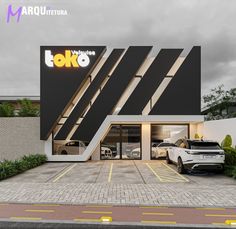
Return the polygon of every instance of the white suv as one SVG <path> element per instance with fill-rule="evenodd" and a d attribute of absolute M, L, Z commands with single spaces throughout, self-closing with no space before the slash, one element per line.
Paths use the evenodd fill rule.
<path fill-rule="evenodd" d="M 225 156 L 223 151 L 217 142 L 209 141 L 204 141 L 184 139 L 180 139 L 175 143 L 177 147 L 169 148 L 167 153 L 166 160 L 169 165 L 172 162 L 177 165 L 178 172 L 182 174 L 186 172 L 186 170 L 212 170 L 223 171 L 224 165 Z"/>

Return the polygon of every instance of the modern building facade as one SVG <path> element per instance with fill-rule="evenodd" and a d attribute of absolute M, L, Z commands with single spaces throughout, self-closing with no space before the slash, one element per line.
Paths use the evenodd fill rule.
<path fill-rule="evenodd" d="M 155 57 L 149 56 L 152 46 L 131 46 L 126 49 L 113 49 L 110 53 L 106 53 L 106 47 L 102 46 L 41 46 L 41 53 L 41 140 L 46 141 L 45 150 L 50 161 L 72 161 L 103 160 L 130 159 L 145 160 L 156 159 L 154 149 L 159 143 L 164 142 L 174 143 L 178 138 L 193 138 L 197 131 L 197 126 L 202 123 L 204 119 L 201 115 L 201 58 L 199 46 L 194 46 L 186 57 L 181 55 L 183 49 L 161 49 Z"/>

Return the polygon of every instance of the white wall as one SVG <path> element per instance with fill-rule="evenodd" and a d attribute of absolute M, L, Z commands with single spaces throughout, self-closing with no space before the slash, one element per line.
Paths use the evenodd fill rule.
<path fill-rule="evenodd" d="M 195 134 L 198 133 L 198 128 L 199 124 L 190 124 L 190 137 L 189 135 L 190 139 L 194 139 L 195 138 Z"/>
<path fill-rule="evenodd" d="M 231 135 L 233 141 L 233 145 L 236 145 L 236 118 L 233 118 L 229 119 L 217 120 L 211 121 L 207 121 L 202 124 L 202 127 L 200 124 L 198 128 L 198 133 L 201 135 L 203 135 L 204 139 L 211 140 L 215 140 L 221 143 L 221 142 L 227 134 Z"/>

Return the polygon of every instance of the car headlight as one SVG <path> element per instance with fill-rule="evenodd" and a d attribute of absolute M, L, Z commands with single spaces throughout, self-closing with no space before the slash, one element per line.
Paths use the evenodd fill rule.
<path fill-rule="evenodd" d="M 185 150 L 186 153 L 192 155 L 194 155 L 194 153 L 190 151 L 187 151 Z"/>

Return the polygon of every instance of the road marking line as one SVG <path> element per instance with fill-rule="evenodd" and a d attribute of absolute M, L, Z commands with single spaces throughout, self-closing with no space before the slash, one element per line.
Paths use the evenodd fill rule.
<path fill-rule="evenodd" d="M 216 214 L 205 214 L 206 217 L 236 217 L 236 215 L 230 215 Z"/>
<path fill-rule="evenodd" d="M 82 211 L 83 214 L 112 214 L 112 212 L 108 211 L 110 212 L 98 211 Z"/>
<path fill-rule="evenodd" d="M 152 167 L 147 163 L 145 163 L 146 165 L 153 173 L 161 182 L 163 182 L 162 178 L 158 175 Z"/>
<path fill-rule="evenodd" d="M 212 225 L 224 225 L 225 227 L 225 223 L 214 223 L 213 221 Z"/>
<path fill-rule="evenodd" d="M 217 210 L 218 211 L 225 210 L 225 208 L 196 208 L 194 209 L 201 210 Z"/>
<path fill-rule="evenodd" d="M 229 225 L 234 226 L 236 225 L 236 220 L 227 220 L 226 219 L 225 224 Z"/>
<path fill-rule="evenodd" d="M 111 205 L 87 205 L 84 207 L 98 208 L 104 208 L 102 207 L 106 208 L 110 208 L 114 206 Z"/>
<path fill-rule="evenodd" d="M 28 209 L 24 211 L 29 212 L 37 212 L 50 213 L 55 212 L 55 210 L 42 210 L 32 209 Z"/>
<path fill-rule="evenodd" d="M 79 219 L 74 219 L 74 221 L 88 222 L 101 222 L 101 220 L 99 219 L 81 219 L 77 218 Z"/>
<path fill-rule="evenodd" d="M 169 207 L 163 206 L 142 206 L 138 208 L 160 208 L 165 209 Z"/>
<path fill-rule="evenodd" d="M 176 224 L 176 222 L 174 221 L 162 221 L 148 220 L 142 220 L 141 223 L 151 223 L 164 224 Z"/>
<path fill-rule="evenodd" d="M 183 179 L 178 177 L 177 178 L 175 174 L 169 175 L 170 174 L 166 175 L 168 174 L 163 174 L 158 171 L 158 175 L 163 179 L 172 180 L 178 180 L 183 181 Z"/>
<path fill-rule="evenodd" d="M 180 177 L 176 176 L 176 174 L 166 174 L 158 172 L 159 176 L 160 176 L 164 179 L 169 180 L 173 180 L 182 181 L 183 183 L 183 179 Z"/>
<path fill-rule="evenodd" d="M 185 181 L 189 182 L 189 180 L 182 175 L 177 172 L 169 166 L 162 162 L 161 161 L 162 164 L 172 171 L 180 177 L 184 179 Z"/>
<path fill-rule="evenodd" d="M 162 173 L 158 171 L 159 176 L 161 176 L 163 178 L 172 180 L 176 180 L 183 181 L 183 179 L 175 174 L 174 175 L 171 171 L 172 174 L 167 173 L 169 172 L 163 173 Z M 164 169 L 166 169 L 165 167 Z"/>
<path fill-rule="evenodd" d="M 45 206 L 56 207 L 61 205 L 58 204 L 33 204 L 33 206 Z"/>
<path fill-rule="evenodd" d="M 74 164 L 67 169 L 61 174 L 60 174 L 51 182 L 55 183 L 56 182 L 60 179 L 75 167 L 77 164 L 76 163 Z"/>
<path fill-rule="evenodd" d="M 164 213 L 150 212 L 143 212 L 142 215 L 153 215 L 166 216 L 172 216 L 175 214 L 171 213 Z"/>
<path fill-rule="evenodd" d="M 178 180 L 173 180 L 162 178 L 162 182 L 176 183 L 183 183 L 186 181 L 180 180 L 182 181 Z"/>
<path fill-rule="evenodd" d="M 28 217 L 10 217 L 10 219 L 15 219 L 28 220 L 42 220 L 42 218 Z"/>
<path fill-rule="evenodd" d="M 111 163 L 109 174 L 108 180 L 109 184 L 111 181 L 113 168 L 113 163 Z"/>

